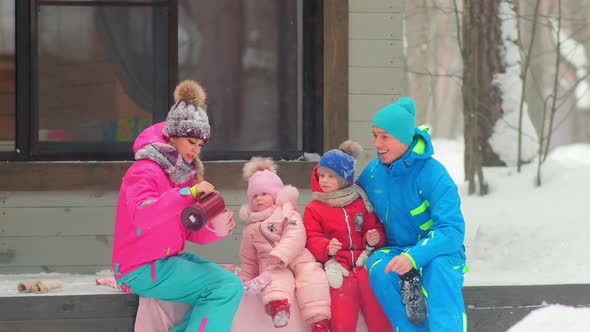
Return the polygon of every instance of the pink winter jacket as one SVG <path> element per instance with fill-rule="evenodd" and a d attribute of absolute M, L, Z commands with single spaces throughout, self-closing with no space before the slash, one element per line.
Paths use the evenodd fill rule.
<path fill-rule="evenodd" d="M 174 185 L 162 168 L 154 161 L 143 159 L 135 162 L 127 171 L 123 179 L 119 194 L 117 205 L 112 258 L 112 266 L 116 279 L 145 264 L 169 256 L 175 256 L 184 249 L 186 240 L 203 245 L 221 239 L 212 231 L 204 227 L 200 232 L 189 232 L 182 226 L 180 216 L 183 209 L 194 203 L 194 199 L 187 187 L 193 185 L 194 179 L 180 185 Z M 149 144 L 156 142 L 165 143 L 165 139 L 162 132 L 165 122 L 161 122 L 146 129 L 137 137 L 133 147 L 134 152 Z"/>
<path fill-rule="evenodd" d="M 249 222 L 243 232 L 240 255 L 241 259 L 241 269 L 240 276 L 245 280 L 250 280 L 266 270 L 270 272 L 272 280 L 262 291 L 263 303 L 289 298 L 296 297 L 302 318 L 310 323 L 316 322 L 331 317 L 329 287 L 325 273 L 321 265 L 305 247 L 306 239 L 306 232 L 300 215 L 297 211 L 298 190 L 291 186 L 285 186 L 278 194 L 275 206 L 260 212 L 252 212 L 247 204 L 242 206 L 239 217 Z M 274 267 L 269 260 L 270 255 L 278 258 L 284 263 Z"/>
<path fill-rule="evenodd" d="M 309 252 L 305 249 L 306 235 L 301 216 L 297 211 L 297 204 L 298 190 L 291 186 L 285 186 L 277 197 L 277 204 L 267 210 L 259 212 L 252 212 L 248 204 L 241 206 L 240 217 L 249 223 L 244 230 L 240 253 L 241 259 L 241 276 L 246 280 L 250 280 L 269 268 L 268 258 L 270 254 L 279 258 L 287 265 L 291 265 L 299 258 Z M 312 255 L 310 261 L 315 261 Z"/>

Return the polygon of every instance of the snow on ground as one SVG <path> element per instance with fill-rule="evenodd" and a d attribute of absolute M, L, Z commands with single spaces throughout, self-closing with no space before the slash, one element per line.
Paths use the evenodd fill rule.
<path fill-rule="evenodd" d="M 19 282 L 29 281 L 52 280 L 59 280 L 63 282 L 64 287 L 64 291 L 60 292 L 41 294 L 44 295 L 56 295 L 60 296 L 67 295 L 109 294 L 120 293 L 120 290 L 111 288 L 106 286 L 96 286 L 96 279 L 103 277 L 112 277 L 112 272 L 108 271 L 102 271 L 92 275 L 88 274 L 72 274 L 50 273 L 26 274 L 0 275 L 0 296 L 4 297 L 19 296 L 39 296 L 39 294 L 29 293 L 17 293 L 17 286 Z"/>

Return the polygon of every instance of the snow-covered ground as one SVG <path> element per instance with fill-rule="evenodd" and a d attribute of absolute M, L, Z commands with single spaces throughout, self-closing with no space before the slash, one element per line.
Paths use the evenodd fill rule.
<path fill-rule="evenodd" d="M 467 224 L 466 245 L 469 265 L 471 270 L 466 276 L 466 286 L 485 285 L 528 285 L 590 283 L 590 226 L 590 210 L 588 206 L 590 198 L 590 144 L 580 144 L 561 147 L 552 152 L 542 167 L 542 186 L 535 187 L 536 164 L 525 165 L 519 174 L 514 167 L 485 169 L 485 176 L 490 188 L 490 194 L 484 197 L 468 196 L 463 181 L 463 141 L 435 140 L 435 157 L 445 164 L 455 181 L 459 184 L 463 200 L 463 210 Z M 534 311 L 513 327 L 509 332 L 544 331 L 578 332 L 590 331 L 590 308 L 574 308 L 557 305 L 549 305 Z M 0 296 L 17 296 L 16 285 L 18 281 L 59 278 L 64 282 L 65 290 L 59 294 L 89 294 L 118 292 L 107 287 L 94 285 L 97 276 L 77 275 L 37 274 L 0 276 Z M 99 276 L 109 275 L 105 270 Z"/>
<path fill-rule="evenodd" d="M 552 152 L 542 167 L 540 188 L 535 186 L 536 164 L 524 165 L 520 173 L 513 167 L 486 168 L 483 174 L 490 187 L 490 194 L 483 197 L 467 195 L 467 186 L 463 183 L 462 146 L 458 141 L 435 141 L 435 157 L 445 164 L 455 181 L 460 184 L 463 203 L 462 207 L 466 221 L 466 243 L 468 263 L 471 270 L 466 276 L 466 285 L 528 285 L 590 283 L 590 252 L 588 245 L 590 241 L 590 210 L 587 205 L 590 198 L 590 144 L 580 144 L 561 147 Z"/>
<path fill-rule="evenodd" d="M 106 286 L 96 286 L 96 279 L 104 277 L 112 277 L 112 272 L 108 271 L 102 271 L 94 275 L 84 274 L 72 274 L 50 273 L 26 274 L 0 275 L 0 296 L 38 296 L 38 294 L 30 293 L 18 293 L 17 288 L 17 283 L 28 281 L 53 280 L 60 280 L 63 284 L 63 291 L 59 292 L 53 292 L 42 294 L 50 296 L 55 295 L 57 296 L 70 295 L 105 294 L 120 293 L 120 290 L 111 288 Z"/>

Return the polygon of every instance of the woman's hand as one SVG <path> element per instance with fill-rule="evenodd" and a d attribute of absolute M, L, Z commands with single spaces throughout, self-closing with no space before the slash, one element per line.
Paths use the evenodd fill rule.
<path fill-rule="evenodd" d="M 229 211 L 229 219 L 227 225 L 228 231 L 229 229 L 229 234 L 231 234 L 233 230 L 237 225 L 237 224 L 233 218 L 233 211 Z"/>
<path fill-rule="evenodd" d="M 192 193 L 194 198 L 197 199 L 197 198 L 206 196 L 214 192 L 215 192 L 215 190 L 214 186 L 210 183 L 206 181 L 201 181 L 195 185 L 190 188 L 191 193 Z"/>

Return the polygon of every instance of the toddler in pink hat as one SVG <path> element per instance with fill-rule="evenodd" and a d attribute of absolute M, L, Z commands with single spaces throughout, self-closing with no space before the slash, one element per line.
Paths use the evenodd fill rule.
<path fill-rule="evenodd" d="M 323 268 L 305 247 L 306 237 L 305 228 L 298 210 L 297 200 L 300 192 L 294 187 L 284 184 L 276 172 L 276 164 L 270 159 L 257 157 L 246 163 L 243 170 L 244 178 L 248 181 L 247 202 L 240 210 L 240 217 L 248 223 L 244 230 L 240 249 L 241 265 L 240 277 L 246 282 L 265 272 L 271 273 L 271 282 L 261 291 L 262 299 L 277 328 L 287 326 L 290 314 L 289 297 L 296 296 L 302 318 L 311 325 L 313 332 L 329 331 L 331 318 L 329 286 Z"/>

